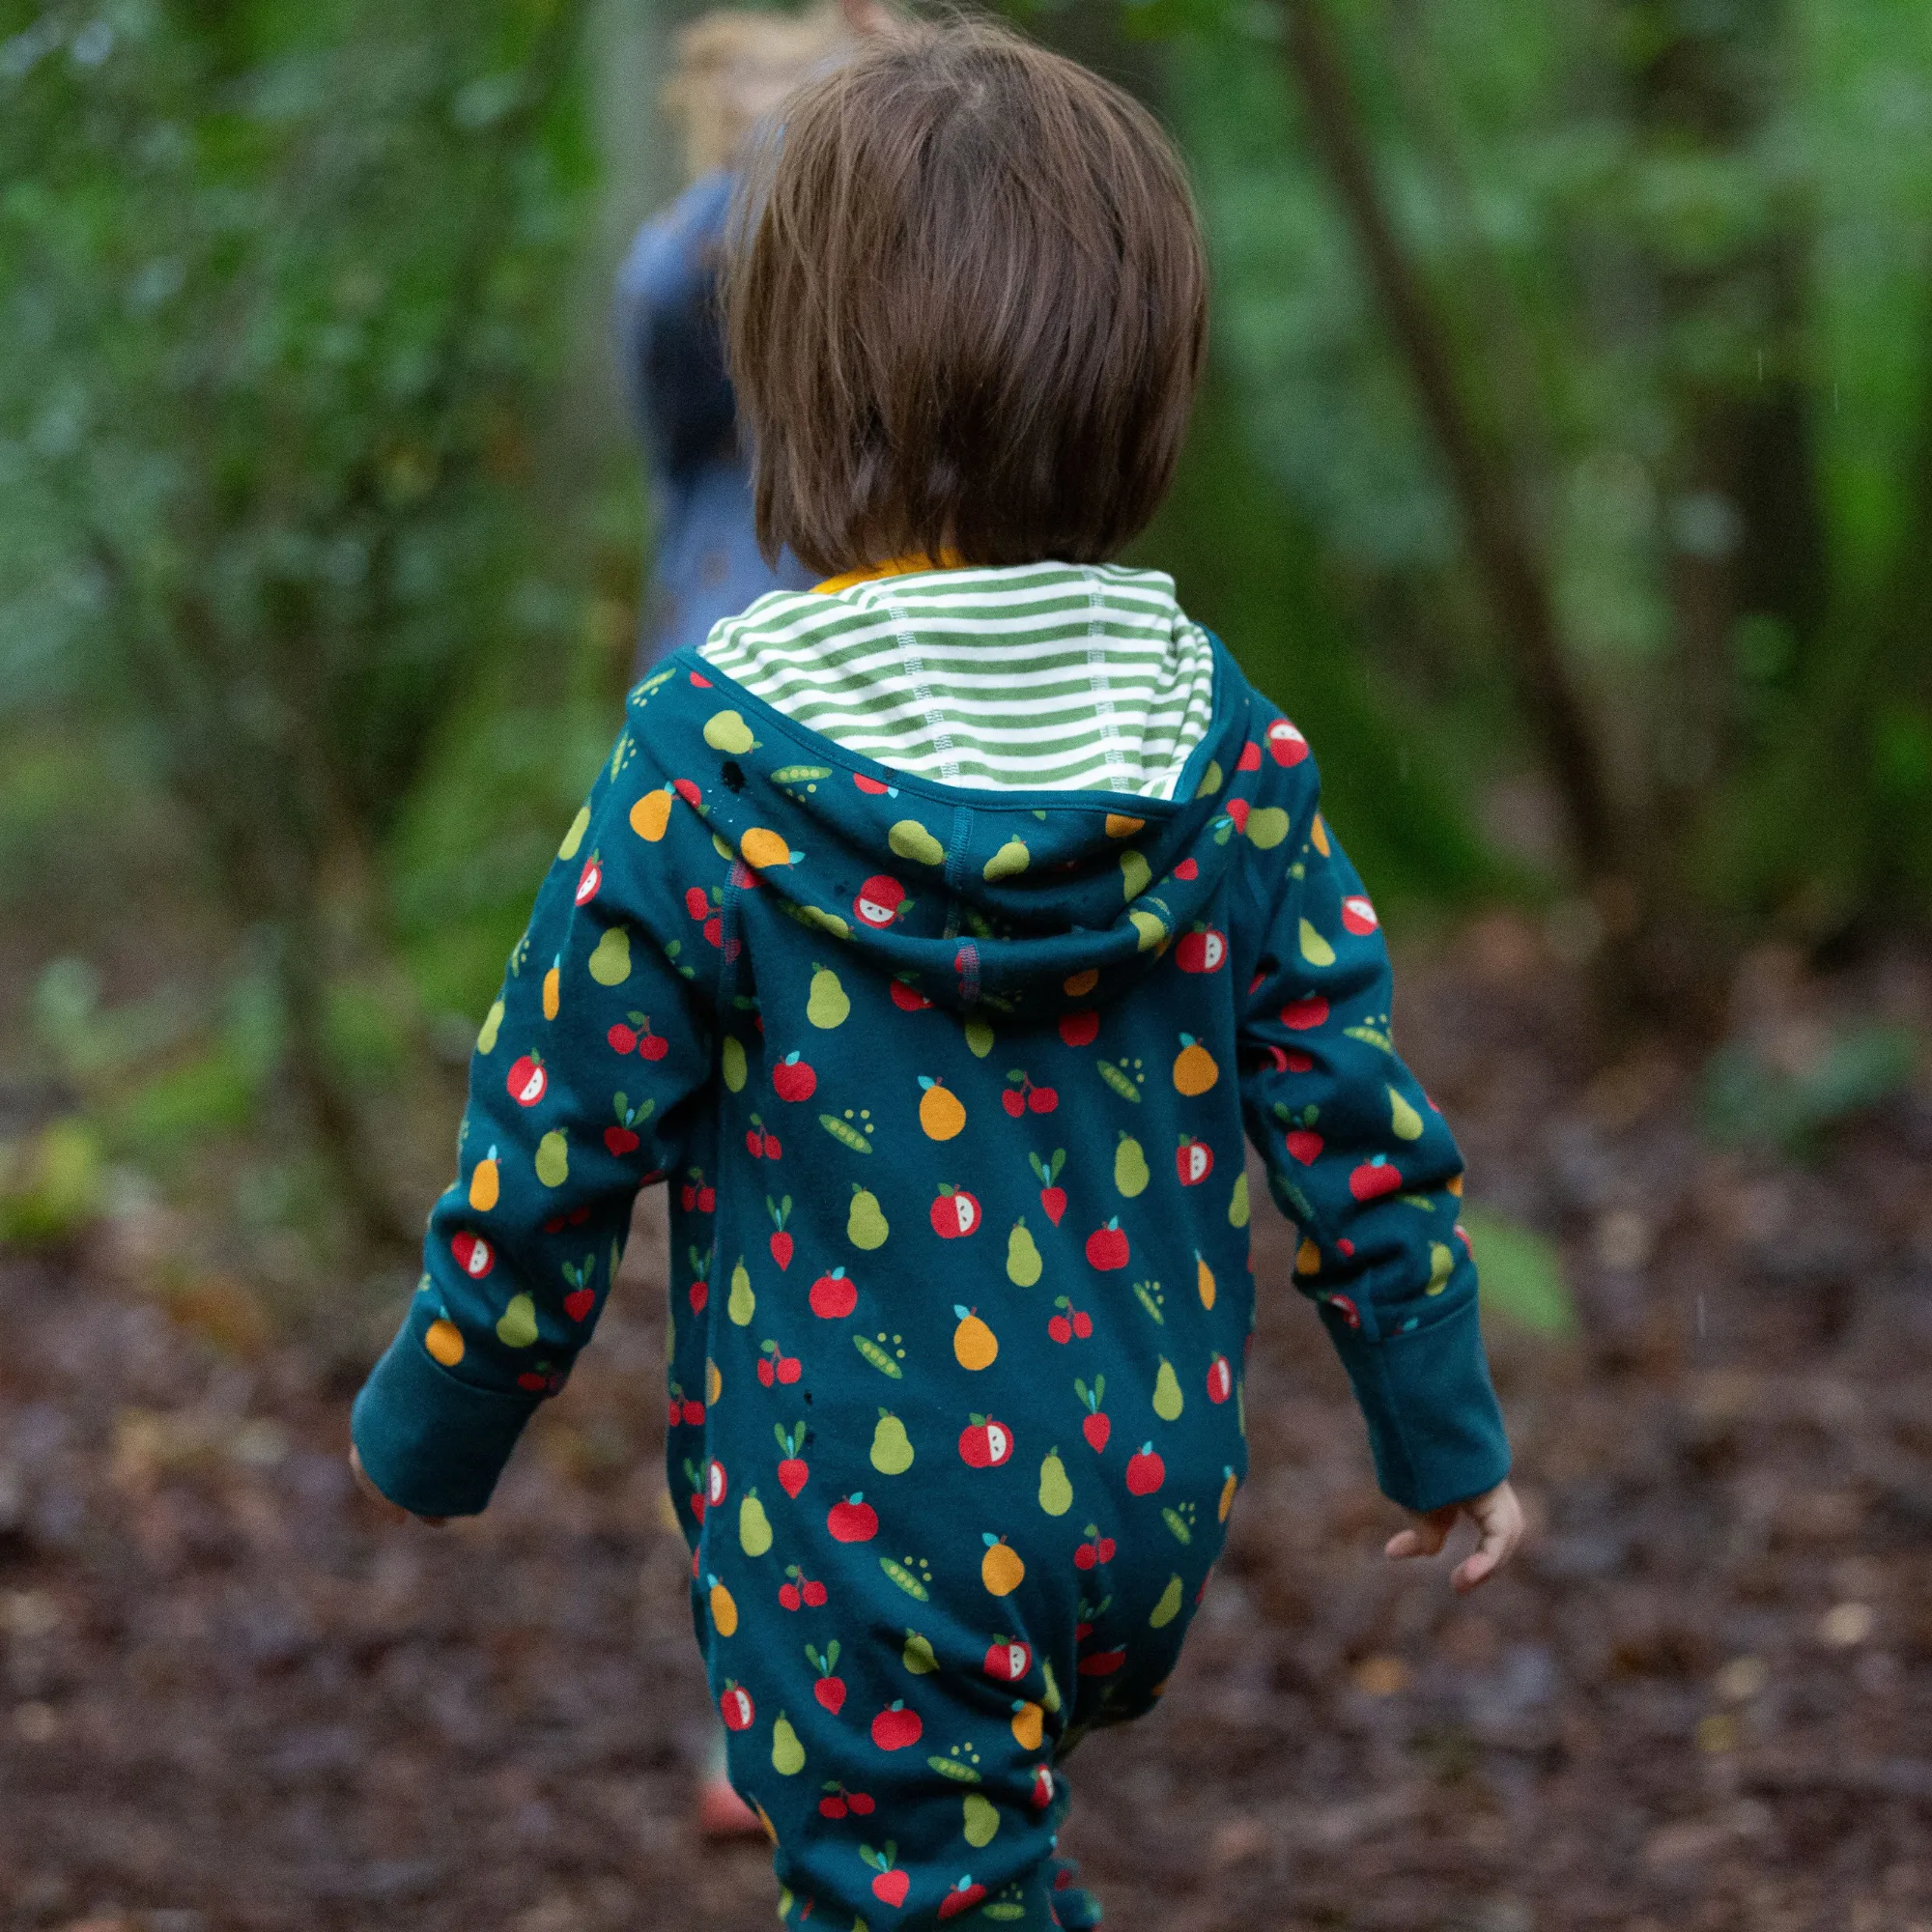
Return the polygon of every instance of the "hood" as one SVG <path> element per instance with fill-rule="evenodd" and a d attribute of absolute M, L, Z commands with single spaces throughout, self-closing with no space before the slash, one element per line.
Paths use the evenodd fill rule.
<path fill-rule="evenodd" d="M 684 807 L 704 816 L 721 847 L 738 859 L 733 883 L 764 894 L 847 956 L 907 989 L 901 1000 L 1035 1018 L 1101 1006 L 1139 979 L 1206 911 L 1239 850 L 1236 819 L 1220 801 L 1227 781 L 1249 751 L 1251 709 L 1260 702 L 1225 648 L 1214 641 L 1212 719 L 1168 801 L 1103 791 L 983 789 L 917 779 L 870 761 L 780 713 L 692 651 L 679 652 L 631 695 L 632 740 Z"/>

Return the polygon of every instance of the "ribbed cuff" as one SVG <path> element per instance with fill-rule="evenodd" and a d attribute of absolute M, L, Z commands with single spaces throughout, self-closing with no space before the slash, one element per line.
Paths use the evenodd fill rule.
<path fill-rule="evenodd" d="M 428 1516 L 474 1515 L 485 1509 L 498 1476 L 536 1404 L 536 1398 L 488 1390 L 458 1380 L 430 1358 L 421 1339 L 425 1323 L 412 1317 L 378 1362 L 353 1406 L 352 1437 L 368 1477 L 388 1499 L 414 1514 Z"/>
<path fill-rule="evenodd" d="M 1419 1328 L 1369 1342 L 1332 1314 L 1326 1321 L 1366 1420 L 1380 1489 L 1396 1503 L 1415 1512 L 1427 1512 L 1480 1495 L 1505 1479 L 1512 1464 L 1507 1435 L 1489 1372 L 1474 1298 L 1458 1311 Z"/>

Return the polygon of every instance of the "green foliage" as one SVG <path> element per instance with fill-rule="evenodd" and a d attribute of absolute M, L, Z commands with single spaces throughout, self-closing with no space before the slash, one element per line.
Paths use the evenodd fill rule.
<path fill-rule="evenodd" d="M 1480 1208 L 1469 1208 L 1462 1215 L 1479 1267 L 1483 1307 L 1514 1325 L 1543 1336 L 1561 1338 L 1575 1333 L 1577 1326 L 1576 1310 L 1555 1247 L 1548 1239 L 1517 1222 Z"/>
<path fill-rule="evenodd" d="M 1706 1120 L 1713 1136 L 1723 1143 L 1775 1149 L 1794 1155 L 1815 1151 L 1823 1135 L 1834 1124 L 1882 1102 L 1910 1087 L 1920 1056 L 1920 1042 L 1909 1028 L 1869 1025 L 1844 1030 L 1824 1040 L 1796 1066 L 1776 1065 L 1747 1043 L 1734 1041 L 1715 1054 L 1706 1071 L 1704 1097 Z"/>

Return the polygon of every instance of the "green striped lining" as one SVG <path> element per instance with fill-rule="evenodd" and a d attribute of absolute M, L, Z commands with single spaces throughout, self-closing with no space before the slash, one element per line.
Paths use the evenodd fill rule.
<path fill-rule="evenodd" d="M 1105 789 L 1166 799 L 1208 724 L 1212 707 L 1212 648 L 1205 632 L 1179 610 L 1171 578 L 1158 572 L 1048 562 L 1002 569 L 965 568 L 874 578 L 830 593 L 774 591 L 715 627 L 700 653 L 719 669 L 793 720 L 881 764 L 929 780 L 997 788 Z"/>

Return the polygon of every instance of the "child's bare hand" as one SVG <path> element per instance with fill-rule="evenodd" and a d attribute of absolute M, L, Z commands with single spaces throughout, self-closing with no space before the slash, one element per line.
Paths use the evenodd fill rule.
<path fill-rule="evenodd" d="M 1438 1554 L 1459 1518 L 1466 1515 L 1478 1529 L 1478 1546 L 1455 1570 L 1451 1581 L 1458 1593 L 1467 1593 L 1492 1577 L 1512 1557 L 1521 1539 L 1525 1523 L 1522 1509 L 1507 1480 L 1484 1494 L 1425 1514 L 1411 1513 L 1412 1526 L 1397 1533 L 1385 1546 L 1385 1556 L 1397 1560 Z"/>
<path fill-rule="evenodd" d="M 412 1513 L 390 1501 L 376 1486 L 363 1467 L 357 1451 L 352 1443 L 349 1455 L 350 1465 L 356 1486 L 365 1497 L 372 1501 L 386 1519 L 397 1523 L 409 1520 Z M 431 1526 L 443 1526 L 448 1520 L 442 1517 L 419 1516 L 414 1520 Z"/>

